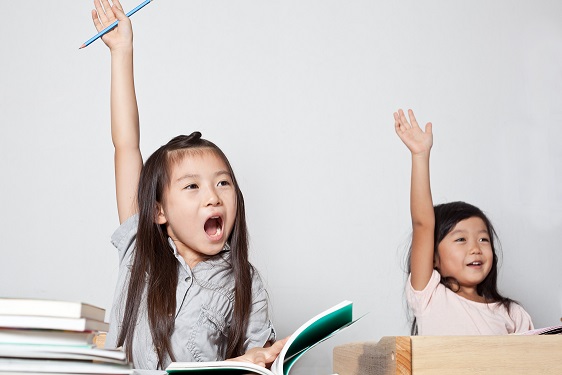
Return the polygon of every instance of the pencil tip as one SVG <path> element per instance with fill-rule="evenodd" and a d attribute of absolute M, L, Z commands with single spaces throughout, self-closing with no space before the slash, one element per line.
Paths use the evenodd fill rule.
<path fill-rule="evenodd" d="M 78 48 L 81 49 L 87 46 L 84 44 Z"/>

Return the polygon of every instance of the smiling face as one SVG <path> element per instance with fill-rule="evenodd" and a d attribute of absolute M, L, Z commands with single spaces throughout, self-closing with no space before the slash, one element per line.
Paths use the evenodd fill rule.
<path fill-rule="evenodd" d="M 484 280 L 492 268 L 493 264 L 493 252 L 490 235 L 484 222 L 480 217 L 472 217 L 458 222 L 439 244 L 437 249 L 438 253 L 435 261 L 435 265 L 443 277 L 453 277 L 458 281 L 460 288 L 458 293 L 472 300 L 481 300 L 476 291 L 476 286 Z"/>
<path fill-rule="evenodd" d="M 190 267 L 194 267 L 197 263 L 219 253 L 223 248 L 233 228 L 236 215 L 236 192 L 232 177 L 227 166 L 222 159 L 209 149 L 196 149 L 188 152 L 182 157 L 171 162 L 170 173 L 170 182 L 164 193 L 163 201 L 159 208 L 157 219 L 158 224 L 165 224 L 169 236 L 174 242 L 179 252 Z"/>

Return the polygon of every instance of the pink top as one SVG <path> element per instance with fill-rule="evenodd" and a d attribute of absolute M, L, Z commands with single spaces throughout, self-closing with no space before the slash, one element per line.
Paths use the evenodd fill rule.
<path fill-rule="evenodd" d="M 406 287 L 406 296 L 408 304 L 417 319 L 418 335 L 501 335 L 527 331 L 534 328 L 529 314 L 518 304 L 512 302 L 510 315 L 504 306 L 498 303 L 487 304 L 472 301 L 460 296 L 440 283 L 441 276 L 435 269 L 426 287 L 421 291 L 415 291 L 411 285 L 411 274 Z"/>

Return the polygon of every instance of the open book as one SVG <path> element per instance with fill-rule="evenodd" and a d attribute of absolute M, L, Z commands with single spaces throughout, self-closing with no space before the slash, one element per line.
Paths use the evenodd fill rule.
<path fill-rule="evenodd" d="M 521 335 L 553 335 L 557 334 L 558 335 L 562 334 L 562 325 L 558 325 L 556 326 L 552 326 L 540 328 L 535 329 L 519 333 Z"/>
<path fill-rule="evenodd" d="M 295 362 L 308 350 L 331 337 L 338 332 L 357 321 L 352 320 L 352 302 L 344 301 L 317 315 L 302 325 L 293 333 L 272 365 L 270 370 L 251 363 L 231 361 L 203 362 L 173 362 L 165 370 L 170 374 L 187 373 L 191 375 L 202 374 L 250 374 L 273 375 L 287 375 Z"/>

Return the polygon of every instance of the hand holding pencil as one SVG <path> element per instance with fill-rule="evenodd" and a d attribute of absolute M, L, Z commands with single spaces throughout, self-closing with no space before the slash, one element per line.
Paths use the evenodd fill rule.
<path fill-rule="evenodd" d="M 98 38 L 101 37 L 105 44 L 113 51 L 123 48 L 131 48 L 133 39 L 132 26 L 130 20 L 124 12 L 119 0 L 112 0 L 113 6 L 108 0 L 94 0 L 95 10 L 92 10 L 92 20 L 98 32 L 98 34 L 85 43 L 80 48 L 84 47 Z"/>

